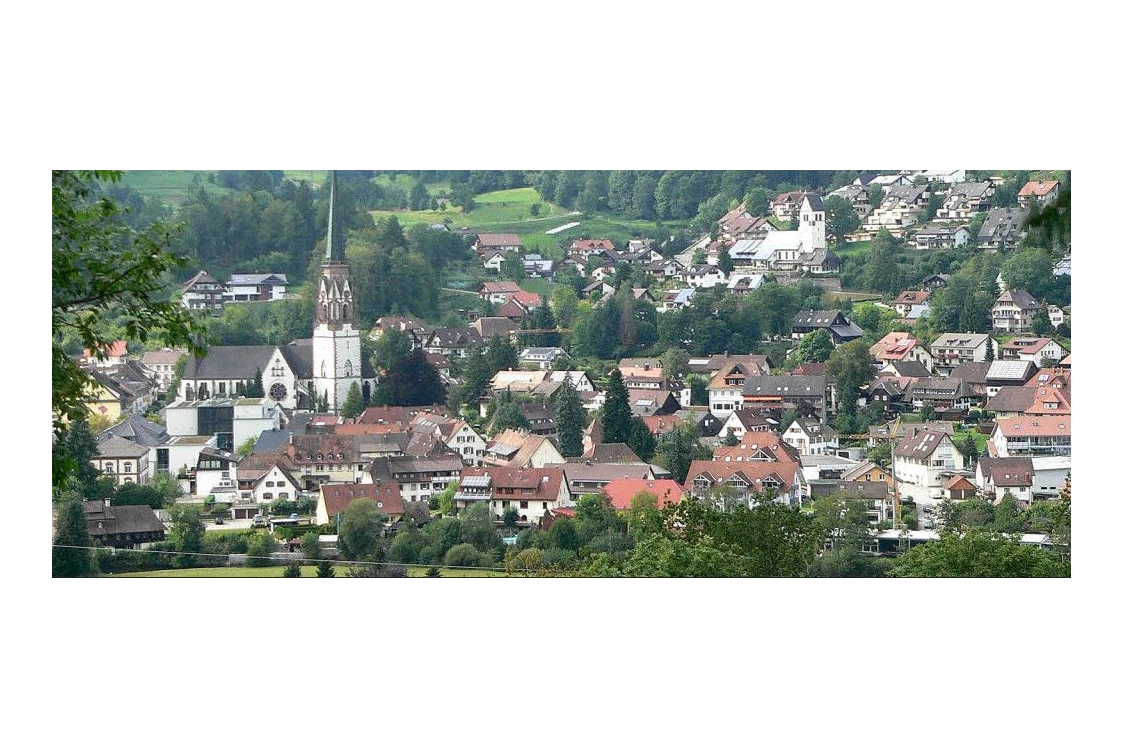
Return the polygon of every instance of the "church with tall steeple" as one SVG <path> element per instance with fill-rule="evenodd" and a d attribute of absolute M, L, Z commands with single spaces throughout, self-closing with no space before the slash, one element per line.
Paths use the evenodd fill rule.
<path fill-rule="evenodd" d="M 326 396 L 329 410 L 338 412 L 347 398 L 351 385 L 355 384 L 362 388 L 360 333 L 357 322 L 356 301 L 350 275 L 350 267 L 345 258 L 345 237 L 338 205 L 336 172 L 332 170 L 330 180 L 330 199 L 328 213 L 327 248 L 317 289 L 316 307 L 313 330 L 313 388 L 316 399 Z"/>
<path fill-rule="evenodd" d="M 338 185 L 336 171 L 330 174 L 328 222 L 325 258 L 321 265 L 321 275 L 314 287 L 315 303 L 312 338 L 295 340 L 281 346 L 212 346 L 205 357 L 189 357 L 177 394 L 178 398 L 190 401 L 213 398 L 240 398 L 243 385 L 260 375 L 265 396 L 287 409 L 318 410 L 317 406 L 326 396 L 327 410 L 338 413 L 347 399 L 352 384 L 357 384 L 366 400 L 376 384 L 374 376 L 362 359 L 357 301 L 345 252 L 345 235 L 338 203 Z"/>

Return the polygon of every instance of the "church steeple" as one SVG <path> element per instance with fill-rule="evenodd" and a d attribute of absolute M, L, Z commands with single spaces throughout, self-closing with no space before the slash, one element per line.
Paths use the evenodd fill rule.
<path fill-rule="evenodd" d="M 342 218 L 338 206 L 338 192 L 337 173 L 333 170 L 330 177 L 330 194 L 328 214 L 327 241 L 327 252 L 326 261 L 331 262 L 344 262 L 344 232 L 342 226 Z"/>

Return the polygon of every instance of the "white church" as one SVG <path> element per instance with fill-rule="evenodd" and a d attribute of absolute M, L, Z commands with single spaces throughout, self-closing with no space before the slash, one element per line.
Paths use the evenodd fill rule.
<path fill-rule="evenodd" d="M 730 258 L 736 266 L 773 270 L 801 270 L 813 273 L 824 273 L 837 272 L 839 268 L 838 257 L 827 248 L 825 210 L 820 196 L 810 193 L 805 195 L 800 208 L 798 229 L 794 230 L 769 230 L 760 237 L 738 240 L 729 249 Z"/>
<path fill-rule="evenodd" d="M 240 395 L 244 383 L 253 381 L 260 372 L 265 395 L 287 409 L 315 409 L 315 403 L 326 397 L 329 411 L 339 412 L 353 384 L 358 384 L 367 400 L 375 387 L 374 375 L 362 358 L 360 344 L 361 327 L 358 322 L 356 300 L 345 255 L 345 238 L 337 203 L 337 179 L 334 170 L 331 174 L 326 257 L 318 287 L 312 338 L 296 340 L 284 346 L 212 346 L 206 356 L 189 358 L 177 392 L 178 398 L 188 401 Z"/>

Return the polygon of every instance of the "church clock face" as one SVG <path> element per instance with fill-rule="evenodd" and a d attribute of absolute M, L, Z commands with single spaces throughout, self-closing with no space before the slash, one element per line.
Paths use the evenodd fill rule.
<path fill-rule="evenodd" d="M 287 389 L 282 383 L 274 383 L 269 390 L 269 395 L 271 399 L 279 402 L 285 400 L 287 396 Z"/>

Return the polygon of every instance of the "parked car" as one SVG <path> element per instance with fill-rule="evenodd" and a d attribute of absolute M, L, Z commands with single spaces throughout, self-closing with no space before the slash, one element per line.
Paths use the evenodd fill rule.
<path fill-rule="evenodd" d="M 224 524 L 224 520 L 222 516 L 216 516 L 215 519 L 214 524 L 217 525 L 222 525 Z"/>
<path fill-rule="evenodd" d="M 267 526 L 267 521 L 263 515 L 258 514 L 253 517 L 252 522 L 252 527 L 263 527 Z"/>
<path fill-rule="evenodd" d="M 297 513 L 292 513 L 289 518 L 293 520 L 299 520 L 301 516 Z"/>

